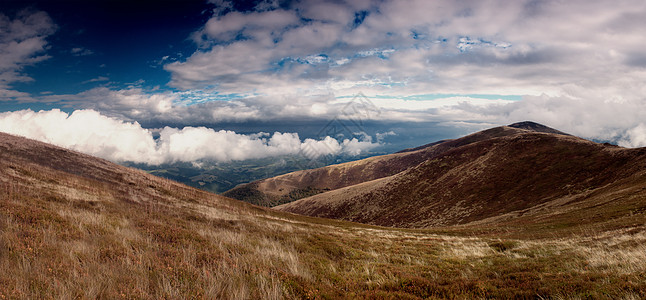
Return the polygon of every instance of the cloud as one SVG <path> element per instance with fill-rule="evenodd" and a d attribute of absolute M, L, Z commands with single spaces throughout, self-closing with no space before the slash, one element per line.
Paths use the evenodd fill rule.
<path fill-rule="evenodd" d="M 385 132 L 381 133 L 381 132 L 376 133 L 376 138 L 379 143 L 382 143 L 384 139 L 388 137 L 389 136 L 395 136 L 397 135 L 393 130 Z"/>
<path fill-rule="evenodd" d="M 33 79 L 22 72 L 24 67 L 32 65 L 49 58 L 49 56 L 44 53 L 47 46 L 46 38 L 56 31 L 56 26 L 48 15 L 44 12 L 35 12 L 24 10 L 16 14 L 16 16 L 12 19 L 0 12 L 0 100 L 20 98 L 28 98 L 26 94 L 11 89 L 11 83 L 32 81 Z"/>
<path fill-rule="evenodd" d="M 87 49 L 80 47 L 75 47 L 70 50 L 70 53 L 75 56 L 86 56 L 94 54 L 94 52 L 88 49 Z"/>
<path fill-rule="evenodd" d="M 99 111 L 102 115 L 129 122 L 139 121 L 154 127 L 158 124 L 178 124 L 182 126 L 192 126 L 255 122 L 303 122 L 339 120 L 359 124 L 365 121 L 390 122 L 435 122 L 441 125 L 469 124 L 473 131 L 499 125 L 504 125 L 519 121 L 532 120 L 581 137 L 603 141 L 617 142 L 622 141 L 622 145 L 642 146 L 636 134 L 629 134 L 629 130 L 646 121 L 646 101 L 616 97 L 608 98 L 599 92 L 588 91 L 584 98 L 568 96 L 524 96 L 514 100 L 498 98 L 494 95 L 420 95 L 398 96 L 371 95 L 354 97 L 338 98 L 333 95 L 327 95 L 303 97 L 298 95 L 239 97 L 195 91 L 161 93 L 137 88 L 114 90 L 104 87 L 99 87 L 74 95 L 45 95 L 40 98 L 50 102 L 60 101 L 66 105 Z M 381 144 L 391 133 L 387 132 L 376 134 L 376 144 Z M 349 139 L 346 149 L 365 141 Z M 327 148 L 336 149 L 342 145 L 328 144 Z M 571 93 L 582 95 L 585 91 L 574 91 Z M 616 89 L 622 88 L 618 81 Z M 223 100 L 208 100 L 218 97 Z"/>
<path fill-rule="evenodd" d="M 217 161 L 221 162 L 288 155 L 303 155 L 309 158 L 316 158 L 327 155 L 359 155 L 380 145 L 369 140 L 347 139 L 340 141 L 330 137 L 325 137 L 320 140 L 308 139 L 301 141 L 297 133 L 261 133 L 250 135 L 239 134 L 233 131 L 221 130 L 217 131 L 203 127 L 185 127 L 181 129 L 168 127 L 158 130 L 159 137 L 155 140 L 152 130 L 142 128 L 138 122 L 128 122 L 105 116 L 94 110 L 76 110 L 70 114 L 57 110 L 35 112 L 30 110 L 0 113 L 0 131 L 27 137 L 118 162 L 128 161 L 137 163 L 156 164 L 175 162 Z"/>
<path fill-rule="evenodd" d="M 98 76 L 98 77 L 87 80 L 82 82 L 83 84 L 97 82 L 109 81 L 109 78 L 104 76 Z"/>
<path fill-rule="evenodd" d="M 631 129 L 627 130 L 624 136 L 618 142 L 618 146 L 629 147 L 646 147 L 646 124 L 640 123 L 639 125 Z"/>
<path fill-rule="evenodd" d="M 95 110 L 108 117 L 129 122 L 196 126 L 228 123 L 348 119 L 411 122 L 434 122 L 440 124 L 472 124 L 473 130 L 525 120 L 533 120 L 586 138 L 613 141 L 632 146 L 642 145 L 639 126 L 646 120 L 646 84 L 646 60 L 643 54 L 646 2 L 633 0 L 603 1 L 507 1 L 395 0 L 375 1 L 325 1 L 261 2 L 253 10 L 237 11 L 233 2 L 212 0 L 217 7 L 208 21 L 191 36 L 198 47 L 193 54 L 180 60 L 164 59 L 160 62 L 171 75 L 169 86 L 178 90 L 147 90 L 134 86 L 119 90 L 102 87 L 71 95 L 45 95 L 37 99 L 70 107 Z M 28 79 L 21 67 L 47 58 L 45 37 L 53 31 L 50 20 L 27 36 L 36 39 L 11 53 L 20 53 L 0 61 L 0 86 L 0 97 L 13 99 L 31 96 L 8 88 L 8 83 Z M 349 139 L 347 143 L 323 137 L 315 142 L 298 141 L 312 149 L 349 149 L 366 141 Z M 348 112 L 343 109 L 360 93 L 364 93 L 376 109 Z M 0 24 L 28 24 L 24 15 Z M 9 47 L 10 41 L 28 40 L 2 37 L 0 47 Z M 10 29 L 7 37 L 30 31 Z M 495 98 L 477 96 L 481 94 L 502 96 Z M 416 97 L 424 95 L 445 95 L 438 97 Z M 518 96 L 512 101 L 506 95 Z"/>
<path fill-rule="evenodd" d="M 128 89 L 116 90 L 105 87 L 98 87 L 77 94 L 61 95 L 52 95 L 44 96 L 40 98 L 43 102 L 54 102 L 69 106 L 80 107 L 84 109 L 89 109 L 99 111 L 109 116 L 124 119 L 129 121 L 154 119 L 164 114 L 168 113 L 167 119 L 172 119 L 172 115 L 171 110 L 174 102 L 178 97 L 170 93 L 159 93 L 147 92 L 140 88 L 133 87 Z M 93 81 L 100 81 L 104 78 L 100 77 Z"/>
<path fill-rule="evenodd" d="M 199 32 L 197 38 L 203 41 L 213 39 L 220 41 L 229 41 L 235 39 L 240 35 L 266 42 L 262 39 L 270 38 L 286 28 L 287 26 L 298 23 L 299 19 L 293 11 L 277 10 L 257 12 L 248 13 L 232 12 L 225 15 L 212 18 L 208 21 L 201 32 Z"/>
<path fill-rule="evenodd" d="M 584 98 L 577 98 L 566 96 L 553 97 L 546 95 L 541 96 L 526 96 L 520 101 L 515 101 L 511 103 L 494 103 L 490 105 L 480 106 L 464 103 L 456 106 L 440 108 L 436 113 L 447 121 L 449 120 L 462 121 L 494 125 L 504 125 L 519 121 L 530 120 L 535 121 L 574 135 L 594 140 L 614 142 L 626 147 L 646 147 L 646 141 L 642 135 L 646 118 L 646 101 L 637 99 L 607 98 L 603 95 L 589 95 Z"/>
<path fill-rule="evenodd" d="M 115 161 L 132 161 L 143 162 L 148 159 L 159 161 L 156 144 L 149 130 L 142 129 L 138 123 L 129 123 L 106 117 L 93 110 L 80 110 L 70 114 L 57 110 L 34 112 L 30 110 L 25 110 L 14 112 L 0 113 L 0 131 L 27 137 Z"/>
<path fill-rule="evenodd" d="M 372 143 L 371 139 L 365 140 L 360 140 L 356 138 L 350 139 L 344 139 L 341 145 L 343 150 L 350 155 L 358 155 L 366 151 L 366 150 L 370 150 L 375 148 L 380 144 Z"/>
<path fill-rule="evenodd" d="M 447 124 L 470 123 L 486 126 L 506 124 L 511 121 L 534 120 L 591 139 L 619 141 L 624 145 L 642 145 L 639 134 L 645 115 L 646 76 L 643 49 L 646 39 L 643 31 L 646 18 L 646 2 L 633 0 L 621 0 L 617 2 L 576 0 L 572 1 L 461 1 L 388 0 L 378 1 L 298 1 L 278 9 L 237 12 L 232 9 L 215 14 L 198 33 L 200 44 L 209 46 L 198 50 L 186 60 L 165 65 L 172 77 L 171 86 L 181 89 L 212 88 L 218 92 L 251 95 L 226 104 L 204 104 L 200 107 L 230 112 L 237 111 L 251 118 L 288 118 L 292 116 L 331 118 L 337 117 L 344 100 L 363 91 L 380 110 L 380 120 L 435 121 Z M 467 96 L 472 94 L 523 95 L 522 100 L 486 99 Z M 408 100 L 408 95 L 453 94 L 466 95 L 427 100 Z M 279 15 L 286 16 L 278 20 L 271 17 Z"/>
<path fill-rule="evenodd" d="M 644 80 L 643 63 L 640 47 L 646 40 L 641 31 L 646 13 L 646 5 L 639 1 L 624 0 L 614 6 L 602 1 L 513 1 L 421 1 L 302 1 L 292 3 L 285 9 L 244 12 L 230 10 L 222 15 L 214 15 L 197 34 L 202 42 L 212 46 L 197 51 L 186 60 L 167 64 L 166 68 L 172 75 L 171 86 L 183 89 L 214 87 L 224 93 L 252 93 L 270 95 L 308 93 L 316 94 L 331 87 L 336 95 L 352 95 L 359 89 L 368 92 L 401 93 L 474 93 L 564 96 L 569 94 L 572 86 L 602 90 L 617 78 L 622 77 L 636 85 Z M 641 94 L 631 91 L 621 91 L 620 97 L 634 97 Z M 308 57 L 326 57 L 313 64 Z"/>
<path fill-rule="evenodd" d="M 279 121 L 321 121 L 339 119 L 360 122 L 364 120 L 389 121 L 427 121 L 436 117 L 439 108 L 454 106 L 463 103 L 479 106 L 514 102 L 509 100 L 476 98 L 465 96 L 455 96 L 435 97 L 428 100 L 420 99 L 410 100 L 400 97 L 373 96 L 364 97 L 359 94 L 352 97 L 337 98 L 334 94 L 311 95 L 280 95 L 270 96 L 222 95 L 217 93 L 202 91 L 160 92 L 134 87 L 116 90 L 105 87 L 98 87 L 77 94 L 61 95 L 44 95 L 39 98 L 44 102 L 52 102 L 67 106 L 96 110 L 106 115 L 129 121 L 162 124 L 200 125 L 209 124 Z"/>

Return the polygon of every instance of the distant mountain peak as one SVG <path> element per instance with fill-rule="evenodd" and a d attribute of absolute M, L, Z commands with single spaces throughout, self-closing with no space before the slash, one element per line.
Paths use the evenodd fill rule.
<path fill-rule="evenodd" d="M 522 121 L 524 122 L 519 122 L 508 125 L 506 126 L 510 127 L 520 129 L 528 130 L 537 132 L 550 133 L 564 135 L 570 135 L 568 134 L 560 131 L 544 125 L 535 122 L 529 121 Z"/>

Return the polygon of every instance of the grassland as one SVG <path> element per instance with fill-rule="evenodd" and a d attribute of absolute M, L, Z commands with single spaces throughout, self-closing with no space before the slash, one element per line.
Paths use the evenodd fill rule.
<path fill-rule="evenodd" d="M 191 298 L 258 299 L 328 299 L 361 298 L 375 299 L 464 298 L 614 298 L 637 299 L 646 298 L 646 228 L 643 222 L 605 229 L 590 225 L 572 226 L 569 231 L 555 231 L 554 236 L 533 237 L 525 232 L 501 235 L 491 223 L 481 234 L 473 228 L 452 227 L 424 230 L 387 228 L 293 215 L 269 210 L 211 194 L 135 170 L 36 143 L 24 145 L 0 143 L 0 299 L 48 298 L 169 299 Z"/>
<path fill-rule="evenodd" d="M 395 175 L 315 195 L 276 207 L 275 209 L 312 216 L 331 218 L 383 226 L 417 228 L 460 225 L 476 223 L 480 229 L 499 226 L 501 222 L 517 219 L 524 219 L 515 223 L 525 228 L 544 223 L 545 227 L 555 229 L 576 227 L 581 224 L 600 223 L 622 219 L 617 225 L 634 224 L 644 220 L 642 211 L 646 210 L 646 148 L 630 149 L 596 143 L 572 136 L 542 133 L 507 127 L 498 127 L 448 142 L 455 146 L 419 164 Z M 447 146 L 443 143 L 433 147 Z"/>

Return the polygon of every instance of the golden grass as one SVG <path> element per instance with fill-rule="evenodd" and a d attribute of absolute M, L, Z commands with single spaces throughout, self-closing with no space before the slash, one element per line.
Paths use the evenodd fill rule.
<path fill-rule="evenodd" d="M 634 299 L 646 297 L 646 229 L 642 227 L 591 233 L 583 237 L 505 240 L 481 236 L 453 236 L 425 230 L 409 230 L 385 228 L 284 214 L 259 208 L 222 198 L 128 169 L 116 169 L 118 181 L 102 181 L 28 164 L 11 164 L 0 161 L 0 299 L 48 298 L 171 299 L 194 298 L 223 299 L 324 299 L 357 298 L 387 299 L 448 298 L 618 298 Z"/>

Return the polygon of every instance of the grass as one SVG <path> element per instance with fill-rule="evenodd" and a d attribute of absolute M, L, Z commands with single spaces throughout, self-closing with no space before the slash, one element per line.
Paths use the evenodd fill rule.
<path fill-rule="evenodd" d="M 476 234 L 473 228 L 460 227 L 429 230 L 394 229 L 286 214 L 230 200 L 134 170 L 107 165 L 98 177 L 87 173 L 80 162 L 76 166 L 80 171 L 73 174 L 59 168 L 5 157 L 0 160 L 0 299 L 61 298 L 157 299 L 161 298 L 290 299 L 339 299 L 528 298 L 633 299 L 646 298 L 646 227 L 642 225 L 602 230 L 593 227 L 585 234 L 533 238 L 529 235 L 500 238 L 491 233 Z"/>

